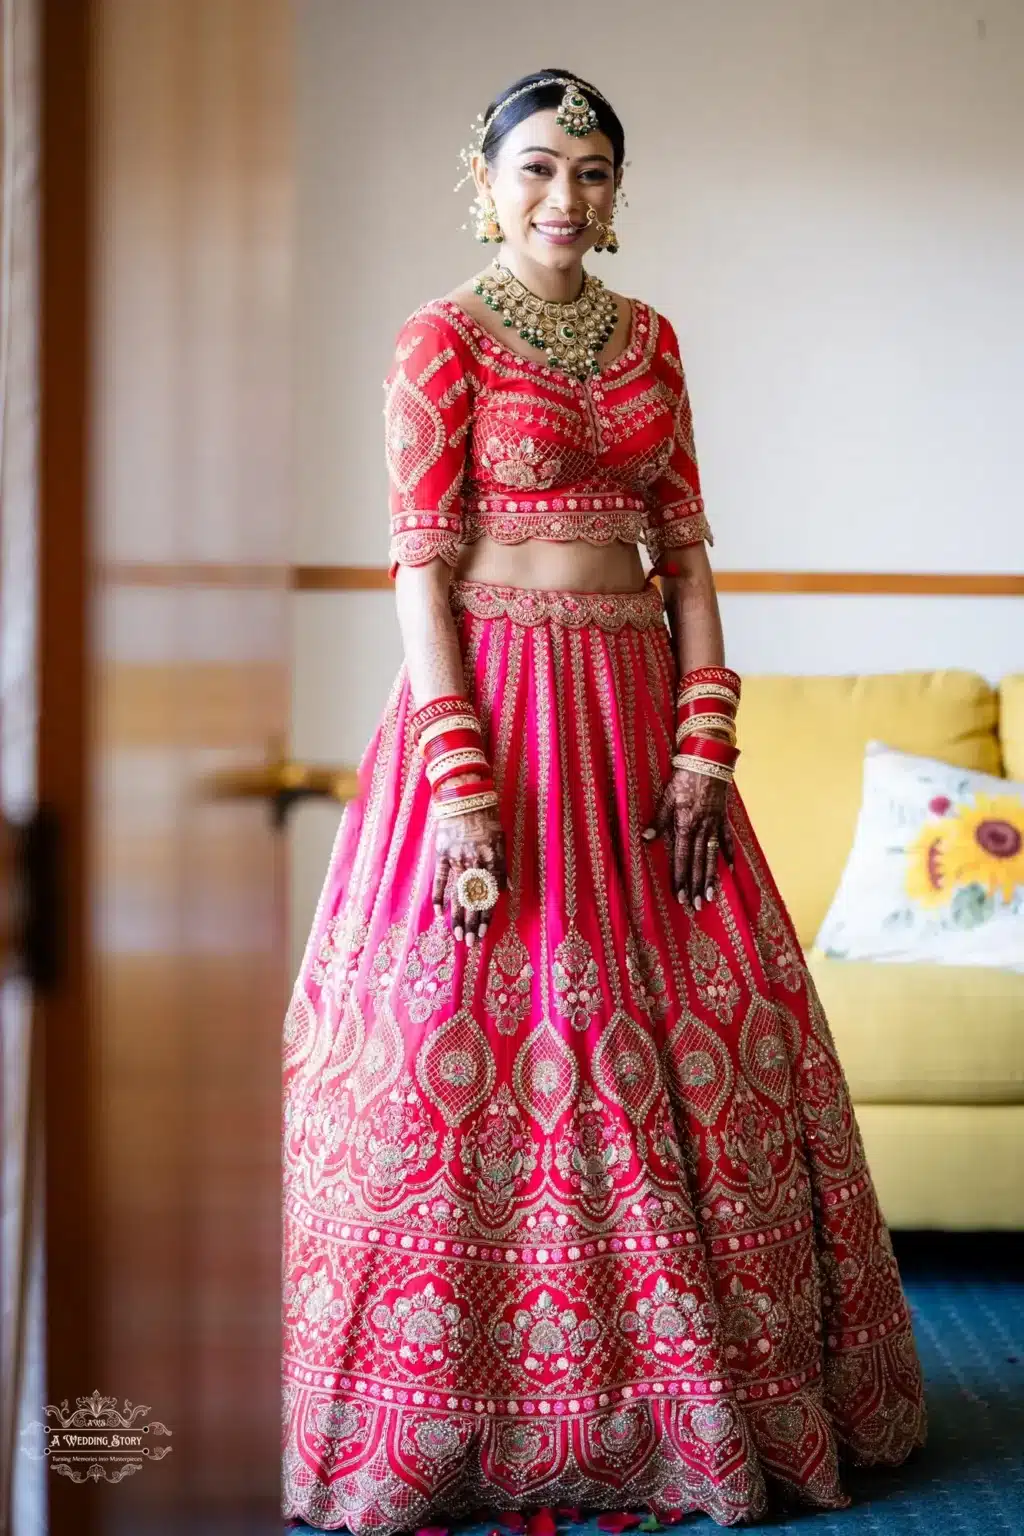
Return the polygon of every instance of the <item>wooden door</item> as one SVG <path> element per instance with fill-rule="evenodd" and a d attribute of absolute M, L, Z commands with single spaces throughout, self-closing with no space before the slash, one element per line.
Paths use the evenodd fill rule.
<path fill-rule="evenodd" d="M 289 706 L 287 569 L 292 138 L 290 0 L 45 0 L 43 47 L 43 404 L 44 736 L 40 788 L 65 825 L 66 957 L 62 982 L 46 1003 L 48 1403 L 99 1394 L 141 1405 L 171 1433 L 152 1437 L 171 1451 L 118 1483 L 50 1476 L 51 1535 L 256 1532 L 279 1528 L 280 1041 L 287 986 L 284 847 L 263 804 L 212 800 L 205 788 L 217 770 L 257 766 L 286 734 Z"/>

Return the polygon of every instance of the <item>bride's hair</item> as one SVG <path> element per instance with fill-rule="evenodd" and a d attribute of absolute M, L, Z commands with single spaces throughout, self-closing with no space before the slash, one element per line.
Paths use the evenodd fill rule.
<path fill-rule="evenodd" d="M 580 87 L 597 117 L 600 129 L 612 143 L 614 167 L 617 171 L 624 162 L 625 138 L 622 123 L 611 105 L 587 81 L 565 69 L 550 68 L 522 77 L 509 85 L 488 107 L 484 115 L 485 129 L 481 149 L 486 161 L 493 161 L 504 138 L 519 122 L 539 111 L 558 108 L 565 92 L 565 85 L 548 83 L 556 78 L 571 79 Z"/>

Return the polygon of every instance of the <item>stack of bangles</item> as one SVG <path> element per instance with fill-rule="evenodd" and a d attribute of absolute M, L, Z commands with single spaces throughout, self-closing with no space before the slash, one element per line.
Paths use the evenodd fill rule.
<path fill-rule="evenodd" d="M 673 768 L 685 770 L 727 782 L 732 780 L 739 751 L 735 744 L 736 734 L 735 719 L 741 692 L 741 680 L 737 673 L 725 667 L 704 667 L 687 672 L 680 681 L 676 699 L 675 730 L 675 754 L 671 759 Z"/>
<path fill-rule="evenodd" d="M 425 763 L 426 775 L 432 791 L 432 815 L 437 822 L 498 806 L 499 802 L 483 743 L 481 727 L 473 706 L 464 696 L 443 696 L 430 701 L 411 716 L 411 729 Z M 473 867 L 462 871 L 456 887 L 458 899 L 467 910 L 488 911 L 498 899 L 498 887 L 494 875 L 483 867 Z"/>

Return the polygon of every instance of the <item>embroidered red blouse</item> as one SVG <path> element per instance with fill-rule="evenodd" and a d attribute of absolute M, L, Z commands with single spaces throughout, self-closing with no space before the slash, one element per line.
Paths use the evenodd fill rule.
<path fill-rule="evenodd" d="M 386 384 L 386 447 L 390 484 L 389 574 L 393 578 L 400 563 L 419 566 L 438 556 L 454 567 L 459 546 L 485 535 L 508 545 L 528 540 L 645 543 L 656 571 L 667 574 L 667 551 L 713 538 L 703 508 L 687 387 L 676 336 L 669 321 L 643 302 L 633 301 L 631 332 L 625 351 L 590 380 L 577 381 L 544 363 L 520 356 L 495 338 L 453 301 L 441 299 L 421 307 L 402 327 Z"/>

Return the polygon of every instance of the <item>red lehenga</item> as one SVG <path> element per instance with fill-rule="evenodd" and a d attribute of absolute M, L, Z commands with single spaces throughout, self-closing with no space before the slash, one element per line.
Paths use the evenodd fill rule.
<path fill-rule="evenodd" d="M 567 1503 L 593 1509 L 703 1510 L 724 1525 L 760 1517 L 770 1489 L 826 1509 L 845 1505 L 838 1462 L 898 1464 L 925 1438 L 921 1377 L 905 1300 L 825 1017 L 789 919 L 735 789 L 729 789 L 736 869 L 720 868 L 720 895 L 694 916 L 671 898 L 668 847 L 640 838 L 670 770 L 676 668 L 659 591 L 611 594 L 528 591 L 455 580 L 451 593 L 468 689 L 482 721 L 508 843 L 510 881 L 483 942 L 468 950 L 433 913 L 429 788 L 407 724 L 413 707 L 403 666 L 360 767 L 362 792 L 343 815 L 285 1028 L 284 1513 L 320 1528 L 387 1533 L 454 1516 Z M 708 534 L 699 493 L 683 376 L 670 327 L 647 306 L 636 305 L 630 348 L 594 385 L 575 385 L 501 347 L 451 305 L 438 303 L 414 316 L 401 337 L 387 405 L 395 561 L 446 558 L 493 517 L 521 537 L 520 505 L 534 536 L 606 538 L 644 538 L 655 555 Z M 519 481 L 500 508 L 492 487 Z"/>

